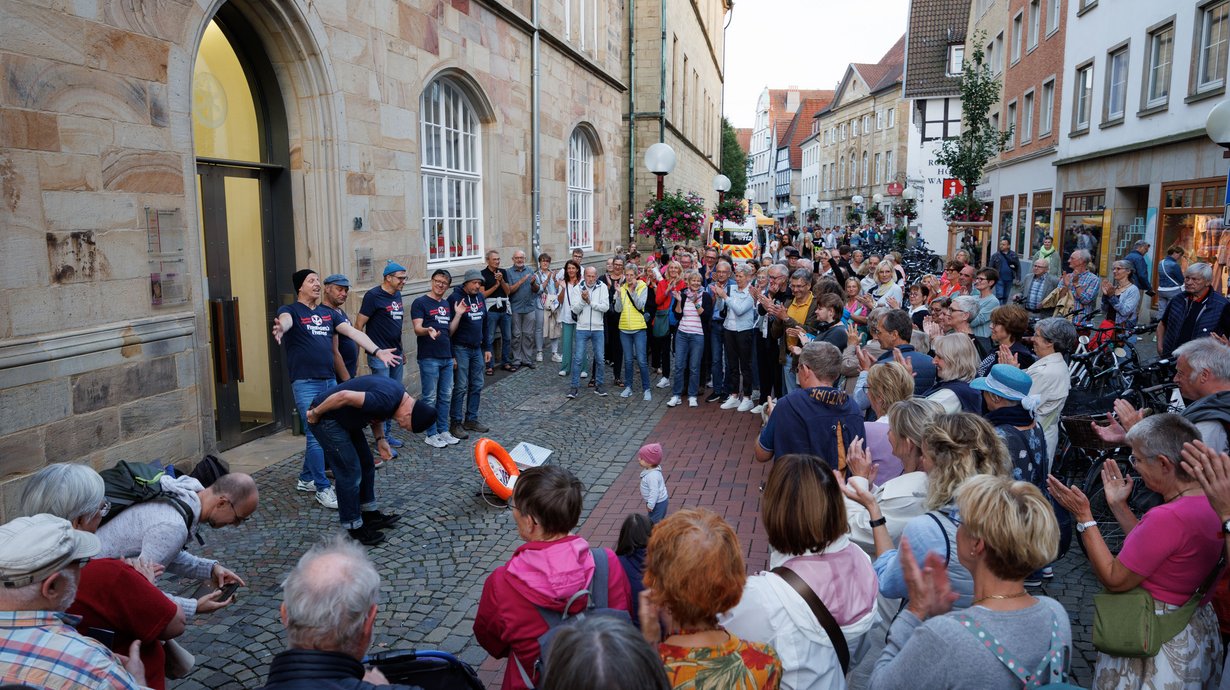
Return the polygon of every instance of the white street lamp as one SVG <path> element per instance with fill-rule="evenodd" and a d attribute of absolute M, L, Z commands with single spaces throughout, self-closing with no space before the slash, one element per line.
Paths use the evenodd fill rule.
<path fill-rule="evenodd" d="M 718 194 L 718 203 L 720 204 L 724 202 L 724 197 L 731 187 L 731 181 L 725 174 L 719 174 L 713 178 L 712 187 Z"/>
<path fill-rule="evenodd" d="M 851 199 L 852 203 L 857 206 L 861 206 L 864 202 L 864 197 L 859 194 L 854 194 Z"/>
<path fill-rule="evenodd" d="M 916 195 L 912 187 L 907 186 L 902 192 L 901 196 L 903 200 L 909 201 L 915 199 Z"/>
<path fill-rule="evenodd" d="M 879 193 L 873 194 L 873 201 L 876 206 L 878 206 L 882 203 L 883 199 L 883 195 Z"/>
<path fill-rule="evenodd" d="M 1206 122 L 1206 133 L 1213 142 L 1230 149 L 1230 100 L 1224 100 L 1214 107 L 1208 114 Z"/>
<path fill-rule="evenodd" d="M 661 142 L 651 145 L 646 151 L 644 157 L 644 164 L 649 171 L 657 176 L 657 198 L 662 200 L 664 193 L 664 177 L 673 171 L 677 161 L 675 152 L 668 144 Z"/>

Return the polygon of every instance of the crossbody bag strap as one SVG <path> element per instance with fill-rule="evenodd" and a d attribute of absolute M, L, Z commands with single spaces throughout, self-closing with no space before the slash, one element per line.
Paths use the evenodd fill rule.
<path fill-rule="evenodd" d="M 608 608 L 609 580 L 609 562 L 604 547 L 591 547 L 590 550 L 594 560 L 595 569 L 590 583 L 588 608 Z"/>
<path fill-rule="evenodd" d="M 789 585 L 803 598 L 822 627 L 829 636 L 838 657 L 844 675 L 849 672 L 850 660 L 850 654 L 848 644 L 844 634 L 835 619 L 815 592 L 807 584 L 803 579 L 792 570 L 783 566 L 779 566 L 770 571 L 780 577 Z"/>
<path fill-rule="evenodd" d="M 1159 634 L 1165 639 L 1171 639 L 1180 633 L 1189 623 L 1205 593 L 1212 588 L 1225 563 L 1224 558 L 1218 561 L 1205 579 L 1189 600 L 1180 608 L 1171 612 L 1157 615 Z"/>
<path fill-rule="evenodd" d="M 930 511 L 925 514 L 932 519 L 936 524 L 944 538 L 945 542 L 945 566 L 949 565 L 951 558 L 951 544 L 946 530 L 943 524 L 934 512 Z"/>
<path fill-rule="evenodd" d="M 963 613 L 955 616 L 956 620 L 975 637 L 987 650 L 1022 682 L 1025 688 L 1035 688 L 1054 683 L 1060 683 L 1066 681 L 1068 664 L 1067 647 L 1060 639 L 1058 618 L 1052 615 L 1051 641 L 1047 651 L 1032 675 L 1028 673 L 1017 657 L 1003 646 L 990 632 L 985 630 L 980 623 L 968 615 Z"/>

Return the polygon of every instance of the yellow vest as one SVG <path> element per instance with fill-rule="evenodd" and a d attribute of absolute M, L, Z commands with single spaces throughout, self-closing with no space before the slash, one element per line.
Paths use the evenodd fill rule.
<path fill-rule="evenodd" d="M 636 307 L 633 301 L 633 296 L 624 284 L 620 289 L 618 294 L 621 301 L 621 312 L 618 326 L 621 331 L 634 331 L 646 329 L 647 325 L 642 311 Z M 639 295 L 647 291 L 647 284 L 638 280 L 637 285 L 636 294 Z"/>

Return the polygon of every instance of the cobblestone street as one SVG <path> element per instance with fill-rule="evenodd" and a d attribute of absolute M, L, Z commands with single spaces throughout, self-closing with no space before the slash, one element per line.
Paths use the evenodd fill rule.
<path fill-rule="evenodd" d="M 587 388 L 576 401 L 566 402 L 564 385 L 549 365 L 487 380 L 481 418 L 492 429 L 488 435 L 510 448 L 522 440 L 555 450 L 549 461 L 567 466 L 584 482 L 587 491 L 580 533 L 595 543 L 613 547 L 624 515 L 641 509 L 634 453 L 646 439 L 662 442 L 666 450 L 665 470 L 672 511 L 687 507 L 706 506 L 724 515 L 739 535 L 751 573 L 767 566 L 768 545 L 759 526 L 759 486 L 769 466 L 753 464 L 748 451 L 760 428 L 758 416 L 719 410 L 716 404 L 669 409 L 664 406 L 667 396 L 657 389 L 652 403 L 612 396 L 599 399 Z M 437 450 L 409 436 L 401 457 L 377 473 L 377 495 L 384 507 L 405 515 L 383 545 L 370 550 L 384 580 L 373 651 L 394 648 L 443 649 L 476 666 L 489 688 L 498 686 L 504 661 L 491 659 L 473 640 L 471 628 L 484 577 L 513 552 L 519 542 L 507 510 L 487 505 L 477 494 L 479 482 L 471 451 L 476 435 L 459 445 Z M 181 641 L 197 658 L 197 666 L 189 679 L 169 683 L 176 690 L 256 687 L 262 685 L 271 657 L 285 647 L 279 618 L 280 580 L 306 548 L 326 532 L 337 528 L 336 513 L 318 507 L 310 494 L 293 491 L 302 454 L 297 454 L 256 473 L 261 492 L 260 511 L 240 528 L 205 532 L 207 544 L 193 551 L 219 559 L 247 580 L 238 603 L 215 614 L 200 616 Z M 1092 596 L 1097 590 L 1082 553 L 1075 545 L 1044 590 L 1061 601 L 1073 616 L 1076 683 L 1089 684 L 1094 654 L 1089 642 L 1092 619 Z M 865 687 L 865 674 L 874 660 L 870 655 L 855 675 L 852 687 Z"/>

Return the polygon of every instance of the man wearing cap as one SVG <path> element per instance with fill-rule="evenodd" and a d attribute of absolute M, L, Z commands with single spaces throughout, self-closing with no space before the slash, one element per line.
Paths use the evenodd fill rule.
<path fill-rule="evenodd" d="M 407 279 L 407 268 L 392 260 L 388 260 L 384 269 L 382 283 L 366 292 L 363 297 L 359 313 L 355 320 L 355 325 L 362 330 L 382 349 L 390 349 L 400 358 L 397 364 L 389 365 L 371 355 L 367 357 L 372 374 L 387 376 L 403 384 L 404 360 L 402 341 L 404 309 L 401 290 Z M 386 424 L 384 429 L 390 448 L 399 448 L 404 444 L 390 434 L 390 425 Z"/>
<path fill-rule="evenodd" d="M 321 301 L 339 314 L 338 324 L 351 324 L 350 319 L 342 308 L 347 299 L 352 284 L 344 274 L 332 274 L 325 278 Z M 357 376 L 358 344 L 350 338 L 342 338 L 337 338 L 338 350 L 335 356 L 340 358 L 341 365 L 334 363 L 338 381 L 345 381 Z"/>
<path fill-rule="evenodd" d="M 801 254 L 799 249 L 793 246 L 787 246 L 784 252 L 786 259 L 788 268 L 792 274 L 796 270 L 801 267 L 801 261 L 800 263 Z"/>
<path fill-rule="evenodd" d="M 136 689 L 145 685 L 144 670 L 140 660 L 140 641 L 133 641 L 127 661 L 122 664 L 102 643 L 79 634 L 74 628 L 78 618 L 64 613 L 75 597 L 82 566 L 101 549 L 94 534 L 73 529 L 69 521 L 42 513 L 35 516 L 18 518 L 0 527 L 0 683 L 51 689 L 101 688 Z"/>
<path fill-rule="evenodd" d="M 316 396 L 306 414 L 307 424 L 319 440 L 336 480 L 340 522 L 353 538 L 368 546 L 380 543 L 385 538 L 379 530 L 391 526 L 400 516 L 381 513 L 377 507 L 374 488 L 375 468 L 372 455 L 363 433 L 364 428 L 370 427 L 380 453 L 387 460 L 392 454 L 383 427 L 386 421 L 395 421 L 404 430 L 420 433 L 434 426 L 437 418 L 435 408 L 419 404 L 405 390 L 401 382 L 378 374 L 354 378 Z"/>
<path fill-rule="evenodd" d="M 460 321 L 451 339 L 455 364 L 455 383 L 449 415 L 449 433 L 455 438 L 468 439 L 467 431 L 484 433 L 490 430 L 478 421 L 481 396 L 484 384 L 483 375 L 484 367 L 492 361 L 492 352 L 484 348 L 485 322 L 487 316 L 482 273 L 477 269 L 468 269 L 465 274 L 463 283 L 455 288 L 448 299 Z"/>
<path fill-rule="evenodd" d="M 390 350 L 379 350 L 371 339 L 347 322 L 343 324 L 334 309 L 320 304 L 323 290 L 318 274 L 310 268 L 294 272 L 292 280 L 297 297 L 296 302 L 278 308 L 272 331 L 276 342 L 285 346 L 288 370 L 297 409 L 305 428 L 306 450 L 297 485 L 299 491 L 314 492 L 318 503 L 327 508 L 337 509 L 335 493 L 325 473 L 324 456 L 314 436 L 307 430 L 304 415 L 309 403 L 317 394 L 330 388 L 336 383 L 339 345 L 337 335 L 345 335 L 380 361 L 396 362 L 399 358 Z"/>
<path fill-rule="evenodd" d="M 419 368 L 422 394 L 420 400 L 425 406 L 436 408 L 436 423 L 426 430 L 425 442 L 433 447 L 441 448 L 459 443 L 460 439 L 450 434 L 448 424 L 454 381 L 454 364 L 451 337 L 458 327 L 462 314 L 456 312 L 445 295 L 452 282 L 452 275 L 445 269 L 437 269 L 432 273 L 429 293 L 414 300 L 411 306 L 412 325 L 417 339 L 417 361 Z"/>

